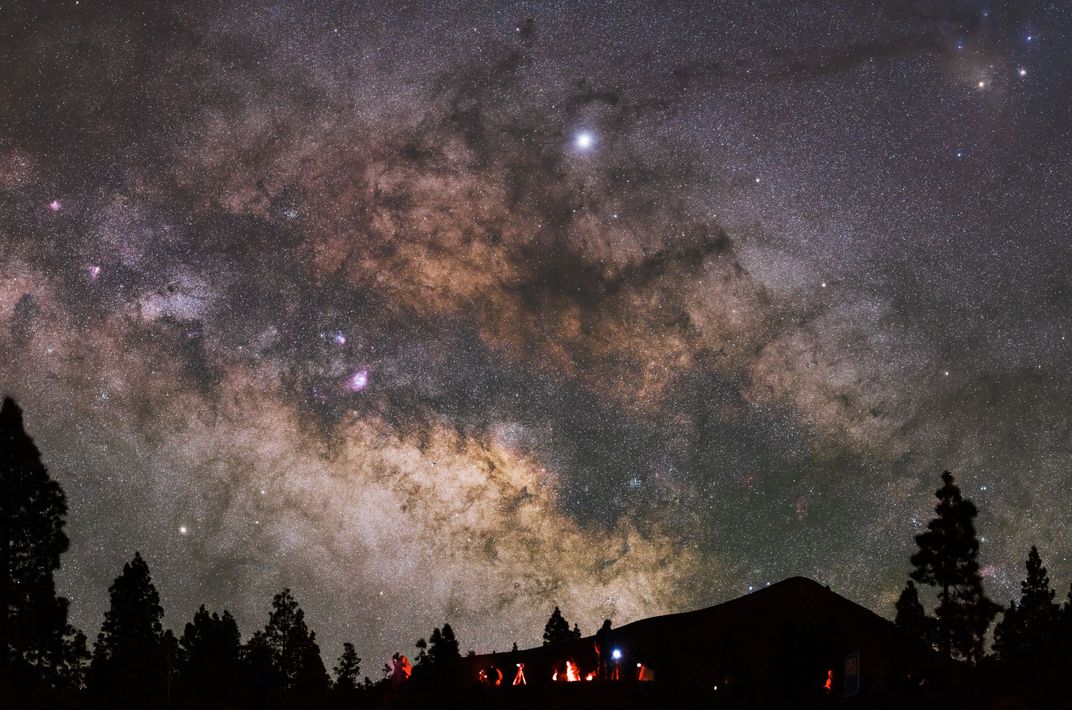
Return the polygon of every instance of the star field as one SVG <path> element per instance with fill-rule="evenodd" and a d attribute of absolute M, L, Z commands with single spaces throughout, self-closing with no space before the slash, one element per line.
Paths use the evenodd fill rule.
<path fill-rule="evenodd" d="M 19 399 L 30 431 L 69 498 L 71 544 L 58 579 L 76 625 L 96 633 L 111 581 L 137 548 L 150 564 L 171 628 L 181 628 L 200 603 L 233 611 L 245 636 L 264 624 L 272 593 L 291 586 L 330 659 L 350 640 L 373 669 L 445 620 L 477 652 L 534 644 L 553 605 L 584 629 L 719 602 L 795 574 L 810 576 L 888 616 L 906 573 L 914 536 L 928 521 L 940 471 L 949 468 L 978 507 L 986 590 L 1002 602 L 1017 592 L 1026 549 L 1036 543 L 1059 588 L 1072 579 L 1069 316 L 1072 257 L 1072 8 L 1061 2 L 819 2 L 394 4 L 337 2 L 147 3 L 85 1 L 0 4 L 0 390 Z"/>

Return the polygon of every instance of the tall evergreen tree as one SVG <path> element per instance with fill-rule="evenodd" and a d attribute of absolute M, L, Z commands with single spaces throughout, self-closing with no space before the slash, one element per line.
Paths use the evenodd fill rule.
<path fill-rule="evenodd" d="M 59 484 L 51 478 L 32 439 L 25 431 L 21 409 L 11 398 L 5 398 L 0 409 L 0 602 L 4 611 L 0 616 L 0 687 L 6 684 L 63 684 L 60 676 L 70 660 L 78 655 L 72 644 L 76 632 L 67 625 L 67 600 L 56 595 L 53 573 L 60 565 L 60 555 L 67 550 L 69 542 L 64 530 L 67 507 L 66 498 Z"/>
<path fill-rule="evenodd" d="M 269 699 L 281 690 L 282 684 L 275 665 L 273 652 L 263 631 L 257 630 L 242 647 L 240 655 L 242 671 L 240 677 L 241 692 L 245 695 L 247 704 L 256 707 L 261 707 L 269 704 Z"/>
<path fill-rule="evenodd" d="M 995 652 L 1001 660 L 1019 666 L 1037 666 L 1047 663 L 1056 643 L 1061 611 L 1059 606 L 1054 602 L 1055 592 L 1051 587 L 1049 577 L 1036 547 L 1031 547 L 1026 563 L 1027 576 L 1021 583 L 1021 596 L 1019 602 L 1013 601 L 995 630 Z"/>
<path fill-rule="evenodd" d="M 109 588 L 110 603 L 95 645 L 89 675 L 90 689 L 117 699 L 136 699 L 146 702 L 162 699 L 167 691 L 169 679 L 169 644 L 162 627 L 163 612 L 157 591 L 152 583 L 149 567 L 137 551 L 134 558 L 124 565 L 123 571 Z"/>
<path fill-rule="evenodd" d="M 428 651 L 429 662 L 438 666 L 461 658 L 460 647 L 452 628 L 449 623 L 445 623 L 441 630 L 437 627 L 433 632 L 430 641 Z"/>
<path fill-rule="evenodd" d="M 568 622 L 563 616 L 559 607 L 555 606 L 554 610 L 545 626 L 543 637 L 543 645 L 548 646 L 557 646 L 569 642 L 573 637 Z"/>
<path fill-rule="evenodd" d="M 414 657 L 414 666 L 423 666 L 429 663 L 428 646 L 428 642 L 422 637 L 416 641 L 415 645 L 418 650 L 417 654 Z"/>
<path fill-rule="evenodd" d="M 239 668 L 241 645 L 239 629 L 232 615 L 226 609 L 221 616 L 214 612 L 210 614 L 203 604 L 195 614 L 193 620 L 186 624 L 179 644 L 178 670 L 180 683 L 185 693 L 193 699 L 222 701 L 228 697 L 234 688 Z"/>
<path fill-rule="evenodd" d="M 909 579 L 895 606 L 896 610 L 895 624 L 908 638 L 916 640 L 923 644 L 930 645 L 933 633 L 933 620 L 927 616 L 918 595 L 918 591 L 913 581 Z"/>
<path fill-rule="evenodd" d="M 357 655 L 353 644 L 344 642 L 342 655 L 338 658 L 338 665 L 334 666 L 335 681 L 334 688 L 341 696 L 351 696 L 359 687 L 360 664 L 361 660 Z"/>
<path fill-rule="evenodd" d="M 933 628 L 933 639 L 938 650 L 945 655 L 975 663 L 981 658 L 987 629 L 1000 607 L 985 597 L 977 558 L 979 546 L 973 521 L 978 511 L 972 502 L 963 498 L 950 473 L 946 471 L 941 475 L 942 485 L 935 493 L 939 501 L 935 509 L 937 515 L 928 525 L 928 530 L 915 537 L 920 550 L 910 558 L 914 568 L 910 574 L 912 580 L 937 588 L 938 601 Z"/>
<path fill-rule="evenodd" d="M 264 631 L 264 639 L 272 653 L 273 661 L 283 691 L 298 691 L 304 694 L 319 694 L 327 689 L 329 680 L 320 655 L 320 651 L 313 632 L 309 630 L 304 620 L 304 613 L 288 588 L 275 596 L 272 603 L 273 609 Z"/>
<path fill-rule="evenodd" d="M 1053 651 L 1055 658 L 1055 666 L 1065 671 L 1067 677 L 1072 677 L 1072 585 L 1071 583 L 1064 602 L 1061 606 L 1054 635 L 1054 646 Z"/>

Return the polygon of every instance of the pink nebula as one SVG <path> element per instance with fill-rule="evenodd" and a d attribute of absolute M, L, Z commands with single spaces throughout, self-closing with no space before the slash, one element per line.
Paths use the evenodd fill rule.
<path fill-rule="evenodd" d="M 353 373 L 347 381 L 347 386 L 350 391 L 355 392 L 361 391 L 367 387 L 369 380 L 368 371 L 363 369 Z"/>

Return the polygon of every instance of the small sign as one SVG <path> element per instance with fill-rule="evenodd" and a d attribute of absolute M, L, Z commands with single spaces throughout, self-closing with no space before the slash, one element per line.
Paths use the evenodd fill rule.
<path fill-rule="evenodd" d="M 860 657 L 859 652 L 854 652 L 847 655 L 844 660 L 843 691 L 843 695 L 847 698 L 856 696 L 860 691 Z"/>

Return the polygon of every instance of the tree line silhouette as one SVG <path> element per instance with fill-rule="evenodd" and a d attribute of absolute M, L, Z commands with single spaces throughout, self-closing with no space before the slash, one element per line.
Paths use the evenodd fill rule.
<path fill-rule="evenodd" d="M 233 705 L 244 706 L 349 706 L 378 684 L 361 674 L 361 662 L 352 643 L 346 643 L 330 678 L 325 668 L 315 632 L 308 628 L 301 607 L 288 587 L 273 597 L 267 623 L 243 644 L 237 622 L 229 611 L 211 612 L 202 604 L 179 636 L 163 628 L 163 609 L 146 560 L 137 551 L 109 588 L 109 605 L 91 652 L 86 636 L 67 622 L 68 600 L 57 595 L 53 576 L 70 542 L 64 532 L 67 500 L 59 484 L 50 477 L 35 444 L 25 430 L 21 408 L 7 397 L 0 410 L 0 595 L 9 613 L 0 616 L 0 698 L 20 698 L 28 704 L 45 697 L 73 702 L 79 697 L 102 706 Z M 450 624 L 446 624 L 416 642 L 415 668 L 427 678 L 461 658 L 458 641 Z M 547 644 L 581 637 L 577 625 L 571 629 L 556 606 L 543 635 Z M 386 664 L 380 684 L 388 683 L 394 668 Z M 404 657 L 395 653 L 396 664 Z"/>
<path fill-rule="evenodd" d="M 998 690 L 1013 690 L 1023 697 L 1042 699 L 1068 697 L 1072 666 L 1072 584 L 1063 605 L 1055 601 L 1056 594 L 1037 548 L 1033 545 L 1028 552 L 1019 600 L 1012 599 L 1006 608 L 988 598 L 984 592 L 978 556 L 980 542 L 973 523 L 979 511 L 971 501 L 963 497 L 950 472 L 942 473 L 935 514 L 925 531 L 914 537 L 919 550 L 911 557 L 912 570 L 896 604 L 895 623 L 911 643 L 950 659 L 965 662 L 984 671 Z M 999 612 L 1002 618 L 994 627 L 991 653 L 986 653 L 987 633 Z M 916 583 L 929 590 L 933 611 L 927 611 Z"/>
<path fill-rule="evenodd" d="M 267 623 L 244 643 L 231 613 L 210 611 L 203 604 L 178 636 L 163 627 L 164 612 L 146 560 L 137 551 L 109 588 L 109 605 L 91 651 L 86 636 L 67 622 L 68 600 L 57 594 L 53 576 L 69 543 L 64 529 L 68 503 L 60 485 L 50 477 L 33 440 L 25 431 L 21 408 L 8 397 L 0 409 L 0 596 L 7 611 L 0 618 L 0 698 L 32 705 L 53 705 L 146 706 L 351 707 L 367 694 L 411 676 L 431 684 L 447 675 L 461 658 L 458 639 L 449 623 L 434 629 L 427 639 L 417 639 L 413 665 L 399 652 L 382 669 L 382 678 L 375 682 L 364 675 L 354 645 L 347 642 L 329 676 L 314 632 L 307 627 L 302 608 L 288 588 L 273 597 Z M 1041 697 L 1053 697 L 1072 674 L 1072 587 L 1061 605 L 1036 547 L 1029 549 L 1020 597 L 1003 607 L 985 596 L 978 558 L 979 540 L 975 530 L 976 506 L 962 495 L 950 472 L 943 472 L 933 519 L 919 536 L 908 581 L 895 606 L 895 624 L 912 653 L 932 655 L 990 671 L 994 684 Z M 582 638 L 578 625 L 571 626 L 556 605 L 544 628 L 543 645 L 558 648 Z M 989 654 L 985 644 L 992 622 L 1001 612 Z"/>

